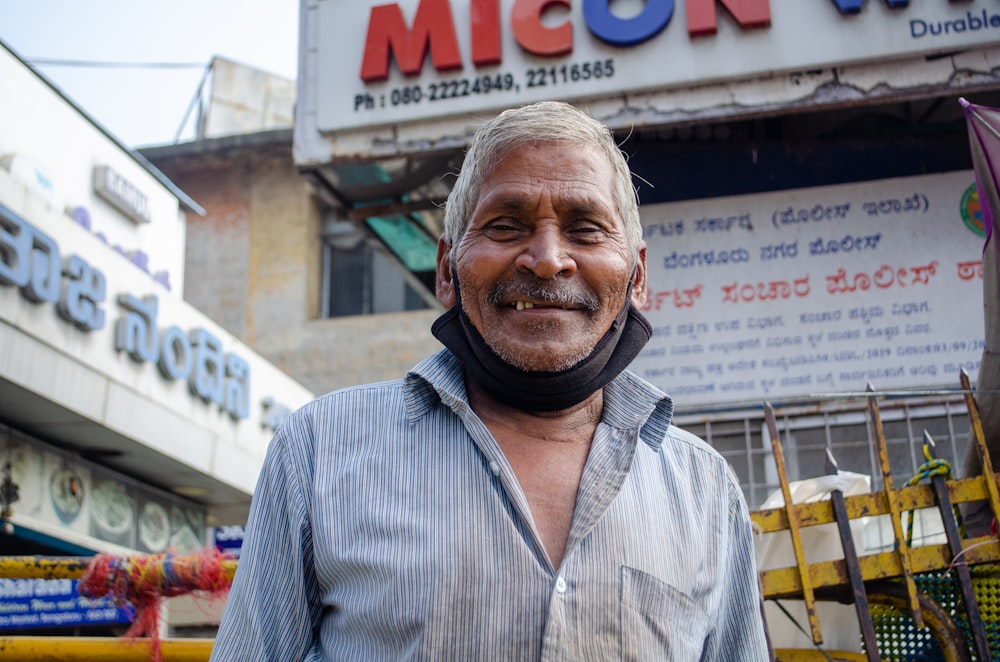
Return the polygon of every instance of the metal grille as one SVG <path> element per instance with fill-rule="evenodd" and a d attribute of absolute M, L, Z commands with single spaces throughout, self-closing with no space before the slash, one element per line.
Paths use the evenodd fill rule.
<path fill-rule="evenodd" d="M 866 398 L 856 397 L 775 407 L 789 481 L 794 481 L 823 475 L 826 449 L 830 449 L 842 470 L 869 475 L 873 491 L 881 489 L 882 479 L 866 409 Z M 931 400 L 927 397 L 883 397 L 878 400 L 894 482 L 901 485 L 916 473 L 922 463 L 923 430 L 927 430 L 936 442 L 938 455 L 952 463 L 953 475 L 959 475 L 969 437 L 970 425 L 962 394 L 949 394 Z M 694 413 L 676 417 L 677 425 L 699 435 L 726 457 L 736 472 L 750 508 L 757 509 L 773 491 L 780 489 L 770 444 L 764 424 L 763 409 Z"/>
<path fill-rule="evenodd" d="M 923 662 L 942 662 L 947 659 L 929 630 L 915 627 L 910 614 L 889 606 L 874 604 L 871 610 L 877 638 L 880 658 L 891 660 L 911 660 Z M 995 568 L 974 568 L 972 581 L 988 647 L 995 658 L 1000 653 L 1000 573 Z M 915 576 L 915 580 L 918 590 L 934 601 L 944 612 L 952 617 L 965 637 L 965 642 L 970 650 L 975 650 L 966 612 L 961 603 L 960 590 L 953 575 L 949 573 L 926 573 Z"/>

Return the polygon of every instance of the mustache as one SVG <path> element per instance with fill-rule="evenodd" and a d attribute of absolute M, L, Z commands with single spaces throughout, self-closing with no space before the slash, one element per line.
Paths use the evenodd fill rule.
<path fill-rule="evenodd" d="M 575 285 L 565 280 L 543 280 L 530 277 L 526 277 L 497 284 L 489 292 L 486 297 L 487 302 L 494 305 L 503 305 L 515 300 L 533 300 L 555 305 L 569 305 L 581 308 L 590 312 L 598 312 L 601 307 L 600 297 L 586 286 Z"/>

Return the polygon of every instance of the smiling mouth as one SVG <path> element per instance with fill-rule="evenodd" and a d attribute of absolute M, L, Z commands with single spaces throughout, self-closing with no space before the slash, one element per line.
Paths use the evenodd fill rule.
<path fill-rule="evenodd" d="M 561 305 L 552 303 L 543 303 L 537 304 L 533 302 L 529 301 L 518 300 L 511 305 L 518 311 L 536 308 L 564 310 L 577 310 L 577 308 L 565 305 Z"/>
<path fill-rule="evenodd" d="M 601 309 L 602 303 L 598 295 L 584 286 L 558 282 L 528 282 L 514 281 L 496 285 L 489 292 L 485 298 L 487 302 L 497 307 L 520 311 L 536 309 L 574 312 L 595 313 Z"/>

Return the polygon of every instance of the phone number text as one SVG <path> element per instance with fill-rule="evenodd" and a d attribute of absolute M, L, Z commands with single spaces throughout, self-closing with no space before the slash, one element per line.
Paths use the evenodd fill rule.
<path fill-rule="evenodd" d="M 367 93 L 354 95 L 353 104 L 355 112 L 445 100 L 476 95 L 510 92 L 519 93 L 522 88 L 535 88 L 563 85 L 615 77 L 615 63 L 613 57 L 601 60 L 526 69 L 522 77 L 510 72 L 447 80 L 424 84 L 417 84 L 392 88 L 388 92 L 375 95 Z"/>

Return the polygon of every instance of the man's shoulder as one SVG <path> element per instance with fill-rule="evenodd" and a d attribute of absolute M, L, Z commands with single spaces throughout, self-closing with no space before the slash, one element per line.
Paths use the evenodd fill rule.
<path fill-rule="evenodd" d="M 722 457 L 720 453 L 703 439 L 685 429 L 671 423 L 666 432 L 666 441 L 681 447 L 688 447 L 694 450 L 707 453 L 713 456 Z"/>
<path fill-rule="evenodd" d="M 687 464 L 690 470 L 698 466 L 728 484 L 731 495 L 739 494 L 739 480 L 729 462 L 721 453 L 702 438 L 678 426 L 671 424 L 666 433 L 663 446 L 665 452 L 697 459 L 694 464 Z"/>

